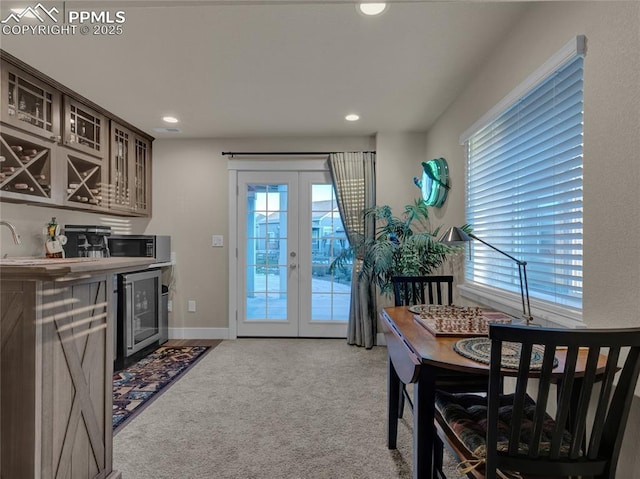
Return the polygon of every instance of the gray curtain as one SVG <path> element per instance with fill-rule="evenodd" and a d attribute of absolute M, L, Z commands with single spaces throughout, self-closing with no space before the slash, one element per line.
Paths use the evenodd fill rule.
<path fill-rule="evenodd" d="M 373 217 L 366 221 L 363 216 L 363 209 L 375 206 L 375 153 L 369 152 L 330 153 L 328 164 L 336 196 L 339 210 L 345 228 L 345 232 L 350 244 L 356 244 L 363 236 L 373 238 L 375 231 L 375 225 Z M 375 286 L 371 282 L 359 279 L 362 261 L 356 257 L 353 265 L 351 298 L 347 340 L 348 344 L 363 346 L 369 349 L 375 345 L 377 328 Z"/>

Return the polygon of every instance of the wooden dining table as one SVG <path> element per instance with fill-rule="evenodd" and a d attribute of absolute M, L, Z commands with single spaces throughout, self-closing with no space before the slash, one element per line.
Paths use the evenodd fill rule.
<path fill-rule="evenodd" d="M 434 422 L 436 382 L 443 378 L 455 378 L 455 374 L 486 376 L 488 381 L 489 365 L 469 359 L 457 353 L 454 349 L 454 345 L 461 337 L 437 336 L 429 331 L 414 318 L 414 314 L 405 306 L 384 308 L 381 312 L 380 317 L 384 332 L 388 353 L 388 432 L 387 443 L 389 449 L 396 449 L 399 412 L 400 393 L 402 384 L 413 384 L 413 479 L 431 479 L 434 474 L 433 465 L 434 457 L 433 453 L 436 439 Z M 562 375 L 566 351 L 556 350 L 556 357 L 558 361 L 556 378 Z M 579 376 L 585 365 L 587 353 L 579 352 L 575 375 Z M 505 376 L 515 376 L 517 370 L 503 369 Z M 603 367 L 607 357 L 601 356 L 600 361 Z M 540 372 L 532 371 L 530 377 L 536 377 Z"/>

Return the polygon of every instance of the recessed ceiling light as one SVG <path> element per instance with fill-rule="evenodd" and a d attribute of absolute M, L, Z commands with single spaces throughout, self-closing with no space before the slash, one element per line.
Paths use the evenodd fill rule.
<path fill-rule="evenodd" d="M 355 114 L 350 114 L 345 117 L 345 119 L 348 121 L 356 121 L 360 119 L 359 115 Z"/>
<path fill-rule="evenodd" d="M 387 4 L 385 3 L 360 3 L 358 6 L 360 12 L 366 15 L 373 16 L 378 15 L 385 11 Z"/>
<path fill-rule="evenodd" d="M 163 120 L 164 121 L 168 123 L 178 123 L 179 121 L 178 119 L 172 116 L 166 116 L 162 118 Z"/>

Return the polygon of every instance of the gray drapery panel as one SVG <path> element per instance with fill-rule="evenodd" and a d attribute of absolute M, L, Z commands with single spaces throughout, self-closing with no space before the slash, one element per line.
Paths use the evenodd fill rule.
<path fill-rule="evenodd" d="M 375 226 L 374 219 L 370 218 L 365 222 L 363 215 L 363 209 L 375 206 L 375 153 L 367 152 L 330 153 L 328 163 L 331 176 L 336 195 L 339 211 L 344 225 L 347 238 L 352 245 L 357 243 L 364 237 L 373 237 L 375 233 Z M 376 315 L 375 287 L 373 283 L 365 280 L 360 280 L 361 260 L 354 259 L 352 278 L 351 298 L 347 340 L 348 344 L 364 346 L 368 349 L 375 345 L 377 320 Z"/>

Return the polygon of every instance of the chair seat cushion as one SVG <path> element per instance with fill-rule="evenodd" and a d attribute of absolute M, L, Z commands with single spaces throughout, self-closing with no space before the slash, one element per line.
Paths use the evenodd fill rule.
<path fill-rule="evenodd" d="M 487 397 L 471 394 L 452 394 L 442 391 L 436 391 L 436 408 L 449 428 L 472 455 L 477 458 L 486 458 L 487 404 Z M 497 451 L 508 451 L 513 409 L 513 394 L 500 395 L 498 418 L 498 438 Z M 522 419 L 520 427 L 520 439 L 518 447 L 518 454 L 527 454 L 533 431 L 533 420 L 535 409 L 535 402 L 527 395 Z M 555 421 L 546 413 L 538 453 L 542 456 L 548 455 Z M 560 450 L 561 457 L 567 457 L 572 435 L 565 429 Z"/>

